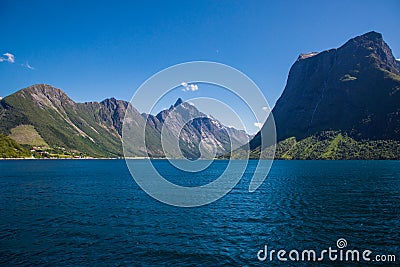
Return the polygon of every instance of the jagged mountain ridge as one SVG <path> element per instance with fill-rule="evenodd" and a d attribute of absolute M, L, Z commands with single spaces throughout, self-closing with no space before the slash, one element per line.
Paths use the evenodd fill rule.
<path fill-rule="evenodd" d="M 184 156 L 188 158 L 197 158 L 201 156 L 199 149 L 200 141 L 206 152 L 218 155 L 222 155 L 247 143 L 249 139 L 249 135 L 244 131 L 225 126 L 212 117 L 201 112 L 194 106 L 189 103 L 183 102 L 180 97 L 173 106 L 166 110 L 162 111 L 155 116 L 150 114 L 147 118 L 149 124 L 153 126 L 161 134 L 162 126 L 166 126 L 171 131 L 172 135 L 180 137 L 179 144 Z"/>
<path fill-rule="evenodd" d="M 60 89 L 44 84 L 37 84 L 21 90 L 0 100 L 0 118 L 2 122 L 0 132 L 9 135 L 13 129 L 21 125 L 30 125 L 34 127 L 25 127 L 24 130 L 33 129 L 36 136 L 40 136 L 52 147 L 58 147 L 83 153 L 87 155 L 98 157 L 114 157 L 123 155 L 121 143 L 122 131 L 125 113 L 130 108 L 130 120 L 128 120 L 129 127 L 136 133 L 140 134 L 147 119 L 146 132 L 147 147 L 139 146 L 133 151 L 133 155 L 138 156 L 164 157 L 160 138 L 161 128 L 163 124 L 162 118 L 172 110 L 162 111 L 155 116 L 140 113 L 126 101 L 118 100 L 114 98 L 106 99 L 100 102 L 94 102 L 76 103 L 71 99 Z M 195 157 L 199 154 L 190 152 L 196 148 L 200 140 L 199 136 L 206 134 L 211 140 L 227 142 L 224 138 L 217 136 L 219 133 L 208 128 L 201 124 L 188 125 L 182 132 L 186 134 L 178 136 L 182 139 L 182 150 L 187 152 L 184 156 Z M 189 108 L 191 113 L 206 121 L 209 120 L 207 125 L 212 125 L 212 121 L 194 107 L 179 99 L 174 106 L 175 120 L 182 121 L 179 117 L 184 116 L 185 108 Z M 245 132 L 237 130 L 234 134 L 234 142 L 240 142 L 240 146 L 248 141 L 248 136 Z M 229 146 L 224 143 L 222 153 L 226 153 Z M 33 133 L 26 132 L 22 134 L 33 135 Z M 187 142 L 183 142 L 184 136 Z"/>

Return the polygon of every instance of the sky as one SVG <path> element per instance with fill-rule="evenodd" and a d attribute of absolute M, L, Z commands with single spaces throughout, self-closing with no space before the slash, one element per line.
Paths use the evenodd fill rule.
<path fill-rule="evenodd" d="M 242 72 L 256 83 L 272 108 L 284 89 L 290 67 L 296 60 L 299 54 L 338 47 L 351 38 L 373 30 L 382 33 L 385 41 L 389 44 L 396 58 L 400 58 L 400 15 L 400 1 L 280 1 L 169 1 L 39 1 L 0 0 L 0 7 L 0 96 L 6 96 L 28 86 L 39 83 L 46 83 L 62 89 L 76 102 L 99 101 L 111 97 L 119 99 L 130 100 L 139 86 L 157 72 L 173 65 L 191 61 L 211 61 L 226 64 Z M 160 109 L 173 104 L 178 96 L 186 100 L 196 97 L 207 96 L 201 89 L 210 87 L 194 84 L 193 88 L 182 86 L 161 101 L 156 108 Z M 246 116 L 249 132 L 254 133 L 259 125 Z M 228 118 L 222 118 L 225 124 L 237 125 Z M 225 100 L 230 98 L 216 92 L 215 96 Z"/>

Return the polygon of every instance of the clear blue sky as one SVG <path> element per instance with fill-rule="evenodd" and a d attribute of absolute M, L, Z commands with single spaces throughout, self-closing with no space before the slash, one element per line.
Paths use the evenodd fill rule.
<path fill-rule="evenodd" d="M 1 0 L 0 5 L 0 50 L 3 60 L 0 64 L 0 95 L 5 96 L 35 83 L 47 83 L 62 89 L 75 101 L 99 101 L 109 97 L 129 100 L 136 88 L 154 73 L 174 64 L 196 60 L 206 60 L 224 63 L 241 70 L 257 83 L 272 106 L 280 95 L 285 85 L 289 69 L 300 53 L 324 50 L 340 46 L 350 38 L 372 30 L 380 31 L 396 57 L 400 57 L 400 1 L 226 1 L 50 1 L 27 1 Z M 182 99 L 190 98 L 190 92 L 182 92 Z M 5 54 L 9 53 L 15 56 L 13 64 Z"/>

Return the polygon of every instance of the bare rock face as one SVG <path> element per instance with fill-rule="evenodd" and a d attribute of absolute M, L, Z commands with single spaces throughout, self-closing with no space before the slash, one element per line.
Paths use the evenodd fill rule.
<path fill-rule="evenodd" d="M 161 137 L 163 126 L 168 132 L 172 138 L 179 138 L 179 147 L 184 157 L 192 159 L 214 155 L 223 155 L 245 144 L 249 141 L 249 135 L 244 131 L 231 128 L 225 126 L 215 119 L 199 111 L 195 106 L 183 101 L 179 98 L 173 106 L 166 110 L 162 111 L 155 116 L 149 115 L 147 119 L 148 124 L 152 125 L 159 133 Z M 206 154 L 201 155 L 200 146 Z M 178 156 L 176 153 L 171 156 Z M 172 151 L 174 154 L 178 151 Z"/>
<path fill-rule="evenodd" d="M 50 108 L 64 112 L 65 111 L 64 106 L 68 106 L 74 108 L 75 104 L 65 93 L 65 92 L 58 88 L 56 88 L 46 84 L 36 84 L 20 91 L 16 93 L 22 97 L 32 99 L 33 103 L 43 109 L 46 108 Z"/>
<path fill-rule="evenodd" d="M 381 34 L 376 32 L 370 32 L 363 35 L 353 38 L 339 48 L 311 54 L 301 55 L 293 65 L 290 70 L 286 86 L 272 111 L 276 124 L 278 141 L 291 137 L 301 140 L 311 135 L 330 130 L 344 132 L 355 139 L 382 140 L 389 139 L 400 140 L 400 74 L 398 64 L 394 57 L 390 48 L 384 41 Z M 260 142 L 259 133 L 250 143 L 252 148 L 258 147 Z"/>

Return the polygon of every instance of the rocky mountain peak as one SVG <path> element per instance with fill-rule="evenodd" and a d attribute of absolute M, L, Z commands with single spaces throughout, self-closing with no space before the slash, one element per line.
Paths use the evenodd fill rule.
<path fill-rule="evenodd" d="M 374 31 L 370 31 L 370 32 L 364 34 L 358 37 L 354 37 L 357 38 L 366 38 L 372 40 L 383 40 L 382 34 Z"/>
<path fill-rule="evenodd" d="M 182 98 L 178 98 L 174 105 L 172 106 L 176 107 L 183 103 L 183 102 Z"/>
<path fill-rule="evenodd" d="M 30 94 L 30 95 L 34 94 L 39 95 L 44 95 L 48 97 L 57 98 L 59 99 L 64 98 L 69 98 L 66 94 L 65 92 L 60 89 L 50 85 L 46 84 L 37 84 L 30 86 L 19 91 L 19 93 L 26 95 Z"/>
<path fill-rule="evenodd" d="M 34 103 L 42 108 L 46 107 L 57 108 L 63 107 L 61 106 L 66 105 L 74 106 L 75 102 L 67 96 L 65 92 L 60 89 L 47 84 L 36 84 L 19 91 L 16 94 L 28 99 L 32 99 Z"/>
<path fill-rule="evenodd" d="M 100 102 L 102 103 L 116 103 L 118 100 L 113 97 L 105 99 L 104 100 Z"/>
<path fill-rule="evenodd" d="M 388 45 L 384 40 L 381 33 L 372 31 L 362 35 L 352 38 L 341 47 L 339 49 L 345 52 L 350 56 L 355 56 L 364 57 L 366 61 L 371 62 L 380 68 L 382 68 L 388 71 L 400 74 L 399 69 L 398 63 L 393 55 L 392 51 Z"/>
<path fill-rule="evenodd" d="M 126 108 L 128 106 L 128 102 L 123 100 L 118 100 L 113 97 L 111 98 L 107 98 L 100 102 L 100 104 L 108 108 L 115 109 L 119 107 L 120 107 Z"/>

